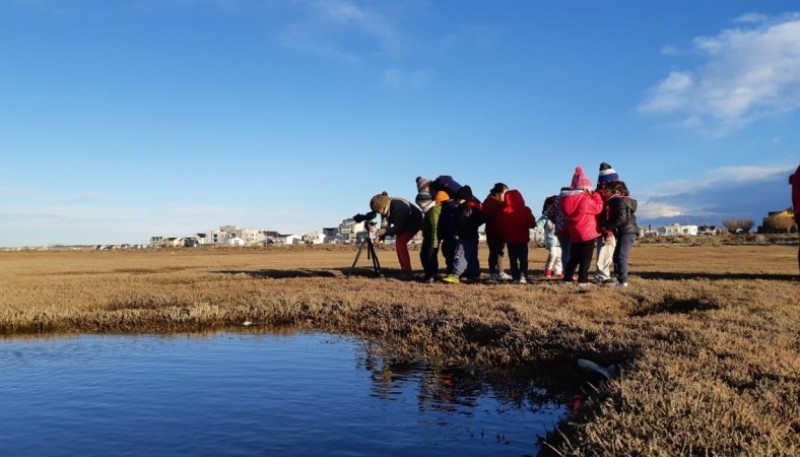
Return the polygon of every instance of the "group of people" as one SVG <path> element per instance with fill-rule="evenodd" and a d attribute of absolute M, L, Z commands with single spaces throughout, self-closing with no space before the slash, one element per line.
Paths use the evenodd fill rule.
<path fill-rule="evenodd" d="M 446 283 L 473 282 L 480 279 L 481 269 L 478 253 L 479 229 L 484 224 L 489 253 L 488 266 L 491 281 L 510 280 L 523 284 L 528 282 L 528 261 L 530 229 L 543 228 L 548 256 L 545 265 L 545 279 L 560 279 L 565 283 L 577 282 L 579 286 L 591 285 L 589 274 L 594 252 L 597 251 L 595 283 L 628 287 L 628 256 L 638 232 L 636 217 L 637 203 L 612 167 L 605 162 L 600 165 L 597 187 L 593 186 L 581 167 L 576 167 L 570 186 L 562 188 L 560 194 L 545 198 L 541 217 L 537 220 L 519 190 L 510 188 L 503 183 L 495 183 L 483 201 L 476 198 L 468 185 L 461 185 L 449 176 L 440 176 L 432 180 L 417 176 L 417 194 L 413 204 L 406 199 L 389 196 L 385 191 L 369 200 L 371 210 L 381 215 L 381 227 L 377 233 L 379 241 L 393 235 L 403 277 L 410 279 L 413 275 L 407 244 L 421 229 L 423 236 L 420 258 L 426 283 L 440 279 Z M 444 256 L 446 274 L 440 277 L 439 252 Z M 508 254 L 511 275 L 504 271 L 505 250 Z"/>

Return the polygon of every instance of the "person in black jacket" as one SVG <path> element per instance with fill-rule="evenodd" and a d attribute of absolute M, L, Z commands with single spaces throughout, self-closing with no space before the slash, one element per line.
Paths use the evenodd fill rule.
<path fill-rule="evenodd" d="M 455 264 L 458 241 L 458 231 L 460 215 L 459 204 L 455 199 L 450 198 L 442 202 L 441 212 L 439 218 L 437 229 L 438 238 L 441 243 L 441 251 L 445 260 L 445 270 L 448 275 L 452 275 L 456 268 Z M 463 255 L 459 259 L 463 259 Z"/>
<path fill-rule="evenodd" d="M 486 222 L 486 217 L 481 208 L 481 203 L 475 199 L 470 187 L 465 185 L 457 193 L 458 206 L 455 212 L 455 217 L 457 222 L 455 236 L 455 250 L 452 269 L 448 270 L 449 275 L 443 278 L 443 282 L 458 283 L 462 274 L 470 281 L 476 281 L 480 279 L 480 265 L 478 257 L 479 227 Z"/>
<path fill-rule="evenodd" d="M 395 247 L 403 277 L 410 280 L 413 276 L 407 244 L 422 227 L 422 211 L 403 198 L 391 197 L 385 192 L 370 199 L 370 208 L 381 215 L 382 220 L 378 235 L 381 241 L 387 236 L 395 236 Z"/>
<path fill-rule="evenodd" d="M 630 251 L 634 241 L 638 235 L 639 229 L 636 219 L 635 213 L 638 205 L 636 200 L 631 198 L 627 187 L 623 181 L 616 181 L 605 185 L 610 195 L 607 202 L 609 210 L 608 216 L 607 229 L 615 235 L 617 241 L 613 256 L 614 273 L 617 277 L 617 287 L 628 287 L 628 260 Z"/>

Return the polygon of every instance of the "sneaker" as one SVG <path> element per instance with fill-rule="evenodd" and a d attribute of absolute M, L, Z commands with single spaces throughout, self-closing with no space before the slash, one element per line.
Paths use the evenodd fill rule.
<path fill-rule="evenodd" d="M 517 282 L 520 284 L 527 284 L 528 281 L 527 280 L 523 275 Z"/>
<path fill-rule="evenodd" d="M 620 282 L 616 284 L 616 287 L 622 288 L 626 288 L 628 287 L 628 283 L 626 282 Z"/>
<path fill-rule="evenodd" d="M 425 283 L 430 284 L 434 283 L 435 280 L 434 277 L 425 277 L 422 282 Z"/>
<path fill-rule="evenodd" d="M 589 282 L 580 282 L 577 284 L 579 288 L 583 289 L 587 288 L 591 288 L 595 285 L 593 283 Z"/>
<path fill-rule="evenodd" d="M 493 281 L 498 281 L 499 279 L 499 275 L 496 273 L 491 273 L 490 276 L 490 280 Z"/>
<path fill-rule="evenodd" d="M 512 277 L 512 276 L 504 272 L 500 272 L 498 276 L 499 280 L 503 280 L 506 281 L 514 279 Z"/>
<path fill-rule="evenodd" d="M 451 274 L 442 278 L 442 281 L 446 283 L 450 283 L 452 284 L 459 283 L 459 277 L 453 274 Z"/>
<path fill-rule="evenodd" d="M 551 278 L 552 276 L 552 270 L 548 268 L 549 269 L 545 269 L 544 276 L 546 278 Z"/>
<path fill-rule="evenodd" d="M 565 276 L 561 273 L 557 273 L 556 276 L 557 279 L 563 279 L 564 277 Z"/>

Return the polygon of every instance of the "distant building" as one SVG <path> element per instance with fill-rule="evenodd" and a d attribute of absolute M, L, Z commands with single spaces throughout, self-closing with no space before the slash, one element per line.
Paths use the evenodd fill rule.
<path fill-rule="evenodd" d="M 309 244 L 322 244 L 325 239 L 325 234 L 317 232 L 313 232 L 303 235 L 301 238 L 304 243 Z"/>
<path fill-rule="evenodd" d="M 697 236 L 699 232 L 699 227 L 696 225 L 683 225 L 676 223 L 657 228 L 656 231 L 659 236 L 671 236 L 680 235 Z"/>
<path fill-rule="evenodd" d="M 322 231 L 324 237 L 323 242 L 327 244 L 333 243 L 337 242 L 338 231 L 338 227 L 332 227 L 328 228 L 323 228 Z"/>
<path fill-rule="evenodd" d="M 339 224 L 338 229 L 337 242 L 342 243 L 353 243 L 360 242 L 366 234 L 367 232 L 365 228 L 365 222 L 356 222 L 352 217 L 344 220 Z M 359 234 L 363 234 L 361 239 L 358 240 Z"/>
<path fill-rule="evenodd" d="M 698 228 L 698 234 L 701 235 L 714 235 L 714 236 L 722 234 L 722 229 L 714 225 L 699 225 Z"/>

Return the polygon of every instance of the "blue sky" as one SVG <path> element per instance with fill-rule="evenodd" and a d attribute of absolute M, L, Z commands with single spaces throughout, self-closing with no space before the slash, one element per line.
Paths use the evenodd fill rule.
<path fill-rule="evenodd" d="M 602 160 L 614 166 L 640 203 L 639 220 L 644 225 L 670 221 L 718 224 L 727 217 L 752 217 L 758 224 L 767 211 L 791 207 L 787 176 L 800 164 L 800 5 L 790 1 L 553 1 L 159 0 L 0 0 L 0 246 L 147 242 L 152 235 L 187 236 L 227 224 L 301 234 L 336 225 L 343 219 L 368 209 L 369 197 L 382 191 L 413 200 L 416 176 L 451 175 L 482 198 L 498 180 L 520 190 L 537 216 L 544 198 L 570 183 L 575 166 L 582 166 L 594 183 Z"/>

